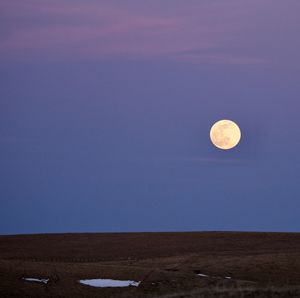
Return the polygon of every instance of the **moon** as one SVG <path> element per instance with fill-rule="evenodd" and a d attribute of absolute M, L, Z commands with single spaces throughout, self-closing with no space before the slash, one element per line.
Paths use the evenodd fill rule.
<path fill-rule="evenodd" d="M 213 125 L 210 130 L 210 138 L 212 143 L 218 148 L 224 150 L 232 149 L 233 148 L 240 142 L 241 136 L 241 132 L 239 127 L 234 121 L 225 119 L 224 120 L 220 120 L 213 124 Z"/>

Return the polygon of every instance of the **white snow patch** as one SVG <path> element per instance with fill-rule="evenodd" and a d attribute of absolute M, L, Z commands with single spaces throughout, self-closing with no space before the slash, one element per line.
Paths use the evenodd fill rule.
<path fill-rule="evenodd" d="M 228 277 L 224 277 L 227 279 L 231 279 L 231 277 L 227 276 Z"/>
<path fill-rule="evenodd" d="M 129 280 L 122 280 L 104 279 L 87 279 L 85 280 L 79 280 L 80 283 L 83 284 L 95 287 L 124 287 L 133 286 L 138 287 L 140 283 L 140 282 Z"/>
<path fill-rule="evenodd" d="M 199 275 L 197 276 L 204 277 L 210 277 L 208 275 L 202 274 L 200 273 L 196 275 Z"/>
<path fill-rule="evenodd" d="M 27 278 L 23 277 L 22 279 L 24 279 L 26 281 L 33 282 L 37 282 L 47 284 L 49 280 L 50 279 L 45 279 L 31 278 Z"/>

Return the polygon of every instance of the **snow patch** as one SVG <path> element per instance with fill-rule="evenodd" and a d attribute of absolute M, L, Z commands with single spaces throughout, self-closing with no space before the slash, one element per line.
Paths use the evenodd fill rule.
<path fill-rule="evenodd" d="M 79 280 L 79 282 L 82 284 L 91 286 L 96 287 L 124 287 L 133 286 L 138 287 L 140 283 L 140 282 L 129 280 L 122 280 L 104 279 L 87 279 L 83 280 Z"/>
<path fill-rule="evenodd" d="M 47 284 L 49 280 L 49 278 L 47 279 L 30 278 L 27 278 L 23 277 L 22 279 L 26 281 L 33 282 L 37 282 Z"/>
<path fill-rule="evenodd" d="M 204 277 L 210 277 L 208 275 L 202 274 L 200 273 L 196 275 L 199 275 L 197 276 Z"/>

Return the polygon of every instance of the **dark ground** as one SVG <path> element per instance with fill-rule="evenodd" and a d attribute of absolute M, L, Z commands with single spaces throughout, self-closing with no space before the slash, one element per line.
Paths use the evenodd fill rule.
<path fill-rule="evenodd" d="M 5 236 L 0 236 L 0 297 L 75 297 L 99 297 L 116 298 L 155 297 L 159 298 L 202 297 L 300 297 L 300 233 L 253 233 L 231 232 L 188 232 L 184 233 L 152 233 L 52 234 Z M 97 288 L 79 284 L 78 279 L 105 278 L 141 281 L 139 287 L 117 288 Z M 21 277 L 51 278 L 47 285 L 23 281 Z M 199 277 L 197 273 L 205 274 L 210 277 Z"/>

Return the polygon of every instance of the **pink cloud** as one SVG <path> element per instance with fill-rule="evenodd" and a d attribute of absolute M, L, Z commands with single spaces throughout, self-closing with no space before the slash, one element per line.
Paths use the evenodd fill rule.
<path fill-rule="evenodd" d="M 5 15 L 5 34 L 0 35 L 0 51 L 1 57 L 14 59 L 23 55 L 35 57 L 45 57 L 81 59 L 89 58 L 96 59 L 104 59 L 111 57 L 161 58 L 188 61 L 195 63 L 211 63 L 250 64 L 262 63 L 262 59 L 251 57 L 234 57 L 208 53 L 207 50 L 214 50 L 226 45 L 226 36 L 237 34 L 235 24 L 212 21 L 216 12 L 210 9 L 204 13 L 200 11 L 199 14 L 192 13 L 188 16 L 187 12 L 166 14 L 160 12 L 150 13 L 137 7 L 117 7 L 107 1 L 92 2 L 88 4 L 84 2 L 72 2 L 64 0 L 43 1 L 29 0 L 25 1 L 17 0 L 13 1 L 5 0 L 0 3 L 0 9 Z M 197 55 L 188 52 L 195 49 L 199 51 Z M 202 54 L 201 50 L 205 50 Z"/>

